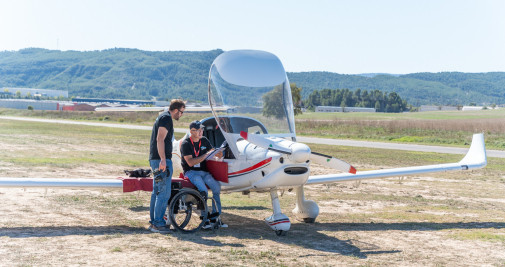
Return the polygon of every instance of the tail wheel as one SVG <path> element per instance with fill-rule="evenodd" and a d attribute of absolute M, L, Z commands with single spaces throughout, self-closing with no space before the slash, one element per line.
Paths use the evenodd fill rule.
<path fill-rule="evenodd" d="M 198 191 L 191 189 L 187 189 L 181 191 L 174 196 L 169 206 L 169 218 L 172 225 L 178 230 L 184 233 L 192 233 L 198 231 L 203 225 L 207 218 L 208 210 L 205 202 Z"/>

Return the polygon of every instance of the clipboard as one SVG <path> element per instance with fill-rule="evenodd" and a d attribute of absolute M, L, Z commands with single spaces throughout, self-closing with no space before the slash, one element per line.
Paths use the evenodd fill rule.
<path fill-rule="evenodd" d="M 227 143 L 225 140 L 222 145 L 217 149 L 216 149 L 205 158 L 205 160 L 208 160 L 213 158 L 214 156 L 220 152 L 224 152 L 224 151 L 226 147 Z"/>

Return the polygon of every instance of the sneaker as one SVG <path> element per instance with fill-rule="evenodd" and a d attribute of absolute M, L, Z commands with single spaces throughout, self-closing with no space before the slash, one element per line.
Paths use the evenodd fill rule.
<path fill-rule="evenodd" d="M 166 234 L 171 232 L 170 228 L 166 226 L 159 226 L 151 225 L 150 230 L 152 232 L 163 234 Z"/>
<path fill-rule="evenodd" d="M 148 231 L 152 231 L 153 224 L 150 223 L 148 229 Z"/>
<path fill-rule="evenodd" d="M 212 227 L 212 225 L 210 221 L 208 220 L 206 221 L 205 221 L 204 225 L 201 227 L 204 229 L 211 229 Z"/>
<path fill-rule="evenodd" d="M 228 225 L 224 223 L 223 223 L 221 219 L 219 219 L 218 224 L 219 227 L 222 228 L 228 228 Z"/>
<path fill-rule="evenodd" d="M 210 226 L 215 226 L 216 229 L 221 228 L 228 228 L 228 225 L 221 222 L 223 221 L 219 218 L 216 219 L 211 219 L 210 222 Z"/>

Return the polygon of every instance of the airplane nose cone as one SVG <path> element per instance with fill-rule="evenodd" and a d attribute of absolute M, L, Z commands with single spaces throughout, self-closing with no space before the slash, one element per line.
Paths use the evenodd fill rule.
<path fill-rule="evenodd" d="M 306 162 L 310 158 L 311 150 L 307 145 L 300 143 L 295 143 L 290 147 L 292 152 L 292 154 L 288 157 L 292 160 L 298 163 Z"/>

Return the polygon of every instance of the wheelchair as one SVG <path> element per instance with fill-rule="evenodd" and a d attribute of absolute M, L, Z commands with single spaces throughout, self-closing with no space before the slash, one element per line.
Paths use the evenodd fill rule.
<path fill-rule="evenodd" d="M 214 219 L 219 217 L 219 213 L 209 214 L 209 209 L 206 202 L 210 199 L 213 205 L 216 205 L 215 200 L 202 195 L 188 180 L 181 178 L 172 178 L 172 188 L 166 215 L 167 224 L 171 223 L 177 231 L 184 233 L 194 233 L 202 228 L 207 219 Z M 219 228 L 219 220 L 215 220 L 215 222 L 211 224 L 211 229 L 215 229 Z"/>

